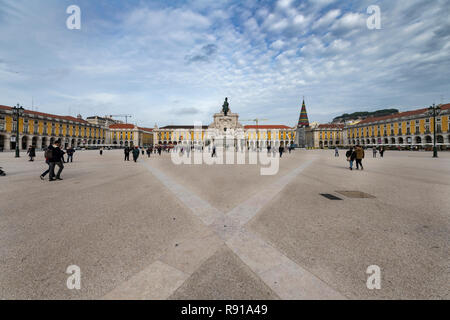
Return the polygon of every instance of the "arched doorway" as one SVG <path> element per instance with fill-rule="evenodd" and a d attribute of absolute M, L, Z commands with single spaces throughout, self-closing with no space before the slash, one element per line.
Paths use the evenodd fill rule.
<path fill-rule="evenodd" d="M 41 148 L 44 149 L 48 148 L 47 147 L 47 138 L 45 137 L 43 137 L 42 140 Z"/>
<path fill-rule="evenodd" d="M 422 141 L 421 137 L 417 136 L 415 138 L 415 144 L 421 144 L 422 142 Z"/>
<path fill-rule="evenodd" d="M 21 146 L 22 150 L 27 150 L 28 148 L 28 138 L 27 136 L 23 136 L 22 139 Z"/>
<path fill-rule="evenodd" d="M 33 137 L 32 140 L 32 146 L 36 148 L 38 147 L 37 144 L 38 137 L 37 139 L 37 137 Z"/>
<path fill-rule="evenodd" d="M 399 144 L 403 144 L 404 142 L 404 140 L 401 136 L 399 139 L 398 137 L 398 142 Z"/>
<path fill-rule="evenodd" d="M 396 139 L 395 138 L 391 138 L 391 144 L 395 145 L 396 143 Z"/>
<path fill-rule="evenodd" d="M 438 144 L 442 144 L 444 143 L 444 139 L 442 135 L 438 135 L 436 138 Z"/>
<path fill-rule="evenodd" d="M 432 137 L 431 136 L 427 136 L 426 135 L 425 140 L 427 144 L 431 144 L 432 142 Z"/>
<path fill-rule="evenodd" d="M 5 144 L 6 136 L 2 135 L 0 135 L 0 152 L 4 152 L 3 151 L 5 148 Z"/>

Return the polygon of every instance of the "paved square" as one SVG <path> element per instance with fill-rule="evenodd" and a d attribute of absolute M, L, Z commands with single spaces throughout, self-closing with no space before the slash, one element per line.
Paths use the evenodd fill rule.
<path fill-rule="evenodd" d="M 101 157 L 97 151 L 80 151 L 75 154 L 75 163 L 66 164 L 62 176 L 65 180 L 56 182 L 41 181 L 38 176 L 46 167 L 41 152 L 35 162 L 28 162 L 26 158 L 14 159 L 12 153 L 0 153 L 0 164 L 8 174 L 0 180 L 0 299 L 407 299 L 450 299 L 449 278 L 450 153 L 440 153 L 440 158 L 432 159 L 430 153 L 388 151 L 383 159 L 366 158 L 364 171 L 349 171 L 344 157 L 334 158 L 334 151 L 296 151 L 282 157 L 278 175 L 261 176 L 256 165 L 173 165 L 168 154 L 142 158 L 137 163 L 124 162 L 122 150 L 105 152 Z M 366 269 L 370 264 L 381 267 L 381 290 L 368 290 Z M 64 272 L 72 264 L 81 268 L 81 290 L 69 290 L 66 285 L 68 275 Z M 332 194 L 344 200 L 338 201 L 328 200 L 320 194 Z"/>

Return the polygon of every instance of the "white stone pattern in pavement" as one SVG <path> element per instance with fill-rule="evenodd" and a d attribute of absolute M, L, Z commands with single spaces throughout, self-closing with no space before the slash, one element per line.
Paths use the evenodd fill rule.
<path fill-rule="evenodd" d="M 282 253 L 258 236 L 244 227 L 256 214 L 282 191 L 292 180 L 312 163 L 314 159 L 305 162 L 259 193 L 248 199 L 227 213 L 222 212 L 174 181 L 159 170 L 147 163 L 142 164 L 156 177 L 186 206 L 206 225 L 210 227 L 235 254 L 281 298 L 289 300 L 316 299 L 345 299 L 347 298 L 310 272 L 301 267 Z M 108 299 L 130 298 L 137 299 L 167 299 L 196 270 L 192 268 L 192 262 L 186 270 L 180 270 L 175 267 L 161 261 L 166 259 L 162 257 L 156 262 L 109 293 L 103 298 Z M 199 234 L 199 239 L 189 239 L 190 242 L 206 241 L 205 235 Z M 201 260 L 206 260 L 214 252 L 208 252 Z M 177 257 L 181 260 L 189 260 L 190 257 Z"/>

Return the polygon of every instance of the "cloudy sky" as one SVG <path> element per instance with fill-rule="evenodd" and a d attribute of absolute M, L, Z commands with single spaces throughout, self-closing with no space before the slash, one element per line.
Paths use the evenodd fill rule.
<path fill-rule="evenodd" d="M 0 104 L 12 105 L 18 102 L 31 109 L 32 98 L 38 111 L 82 116 L 132 113 L 132 121 L 144 126 L 191 123 L 198 120 L 209 125 L 213 113 L 220 111 L 225 96 L 229 97 L 231 110 L 240 114 L 241 119 L 264 118 L 270 120 L 264 123 L 294 125 L 298 120 L 302 97 L 305 95 L 310 121 L 326 122 L 345 112 L 395 107 L 401 110 L 424 107 L 431 103 L 450 102 L 450 0 L 367 1 L 311 0 L 247 1 L 222 0 L 172 1 L 64 0 L 0 0 Z M 68 30 L 66 8 L 77 4 L 81 9 L 81 30 Z M 378 5 L 381 10 L 381 30 L 370 30 L 367 26 L 369 5 Z"/>

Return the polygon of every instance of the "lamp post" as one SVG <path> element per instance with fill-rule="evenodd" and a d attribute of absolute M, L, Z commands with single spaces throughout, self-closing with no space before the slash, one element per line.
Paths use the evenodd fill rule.
<path fill-rule="evenodd" d="M 436 106 L 434 103 L 433 105 L 429 107 L 428 111 L 428 115 L 432 116 L 433 118 L 433 158 L 437 158 L 438 156 L 437 148 L 436 143 L 436 116 L 438 116 L 440 114 L 441 110 L 440 105 Z"/>
<path fill-rule="evenodd" d="M 21 116 L 23 116 L 25 109 L 21 106 L 18 103 L 17 106 L 13 107 L 13 114 L 16 121 L 16 140 L 15 157 L 18 158 L 20 157 L 19 140 L 19 120 Z"/>

